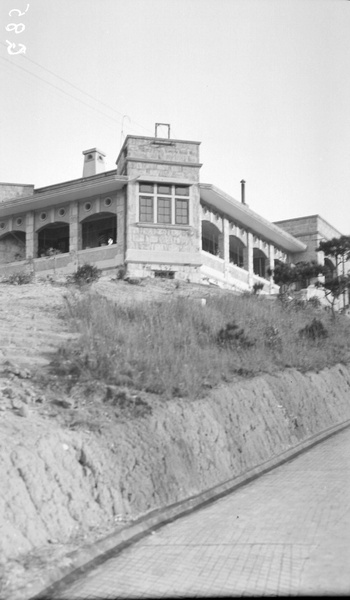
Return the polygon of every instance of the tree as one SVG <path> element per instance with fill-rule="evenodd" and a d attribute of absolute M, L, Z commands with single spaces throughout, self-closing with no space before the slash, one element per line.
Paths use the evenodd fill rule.
<path fill-rule="evenodd" d="M 293 285 L 297 283 L 302 283 L 306 288 L 310 283 L 311 279 L 316 277 L 320 274 L 324 274 L 324 267 L 318 264 L 314 261 L 307 262 L 305 261 L 301 261 L 295 264 L 281 263 L 276 265 L 273 271 L 269 270 L 269 274 L 273 276 L 275 283 L 281 287 L 281 293 L 289 293 Z"/>
<path fill-rule="evenodd" d="M 324 256 L 332 258 L 335 265 L 334 271 L 330 273 L 326 266 L 319 264 L 315 261 L 306 262 L 302 260 L 294 265 L 282 263 L 277 264 L 274 270 L 269 272 L 273 277 L 276 284 L 281 286 L 281 292 L 290 292 L 293 284 L 300 283 L 306 287 L 310 284 L 311 279 L 323 274 L 325 276 L 323 281 L 317 281 L 315 285 L 324 290 L 325 298 L 330 302 L 333 317 L 335 317 L 335 310 L 336 304 L 340 297 L 348 291 L 350 291 L 350 274 L 345 272 L 345 262 L 350 259 L 350 236 L 339 236 L 341 237 L 325 241 L 321 241 L 316 251 L 324 253 Z M 331 274 L 331 278 L 326 276 Z"/>
<path fill-rule="evenodd" d="M 322 251 L 325 256 L 334 258 L 336 263 L 336 267 L 337 267 L 344 262 L 350 258 L 350 236 L 341 236 L 338 238 L 332 238 L 331 240 L 321 241 L 316 251 L 318 252 Z"/>
<path fill-rule="evenodd" d="M 350 259 L 350 236 L 341 236 L 338 238 L 332 238 L 331 240 L 321 241 L 317 249 L 318 252 L 323 252 L 325 257 L 332 257 L 335 263 L 335 276 L 320 283 L 317 285 L 323 287 L 326 299 L 330 302 L 333 316 L 335 316 L 335 306 L 338 299 L 343 295 L 345 304 L 345 292 L 350 289 L 350 277 L 349 273 L 345 273 L 345 262 Z"/>

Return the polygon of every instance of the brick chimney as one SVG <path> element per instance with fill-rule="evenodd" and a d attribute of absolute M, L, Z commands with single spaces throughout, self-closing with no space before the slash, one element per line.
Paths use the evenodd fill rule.
<path fill-rule="evenodd" d="M 81 152 L 84 156 L 83 177 L 88 177 L 105 172 L 105 154 L 96 148 L 94 148 Z"/>

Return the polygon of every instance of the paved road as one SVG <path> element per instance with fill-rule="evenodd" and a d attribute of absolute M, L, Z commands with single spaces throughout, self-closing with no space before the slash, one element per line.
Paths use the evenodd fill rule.
<path fill-rule="evenodd" d="M 350 594 L 350 430 L 346 430 L 315 447 L 306 453 L 209 506 L 158 530 L 88 574 L 55 597 L 60 599 L 134 597 L 158 597 L 231 595 Z"/>

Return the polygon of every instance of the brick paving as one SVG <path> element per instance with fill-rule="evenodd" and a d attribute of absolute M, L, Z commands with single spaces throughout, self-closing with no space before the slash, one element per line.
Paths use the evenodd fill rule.
<path fill-rule="evenodd" d="M 293 460 L 210 505 L 161 528 L 85 575 L 51 598 L 60 599 L 133 598 L 217 596 L 327 594 L 350 594 L 350 430 L 345 430 L 320 444 Z"/>

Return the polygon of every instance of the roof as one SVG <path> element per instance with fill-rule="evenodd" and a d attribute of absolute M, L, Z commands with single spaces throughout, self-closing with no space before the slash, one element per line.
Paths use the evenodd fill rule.
<path fill-rule="evenodd" d="M 122 188 L 128 181 L 128 177 L 124 176 L 118 176 L 115 170 L 106 172 L 92 176 L 69 181 L 34 190 L 34 194 L 19 197 L 3 201 L 1 204 L 1 216 L 8 216 L 30 210 L 37 210 L 52 205 L 90 197 L 96 195 L 112 193 L 114 191 Z"/>
<path fill-rule="evenodd" d="M 304 251 L 307 247 L 305 244 L 274 224 L 265 219 L 251 209 L 246 205 L 236 200 L 218 188 L 211 184 L 200 183 L 200 194 L 202 200 L 233 219 L 234 221 L 267 240 L 272 242 L 277 246 L 288 252 L 299 252 Z"/>
<path fill-rule="evenodd" d="M 324 224 L 332 230 L 336 237 L 337 233 L 339 238 L 340 236 L 344 235 L 332 225 L 325 219 L 318 214 L 312 214 L 314 215 L 310 215 L 299 217 L 298 217 L 276 221 L 274 223 L 278 225 L 283 223 L 283 224 L 295 222 L 301 222 L 306 221 L 309 219 L 315 219 L 318 227 L 318 223 Z"/>

